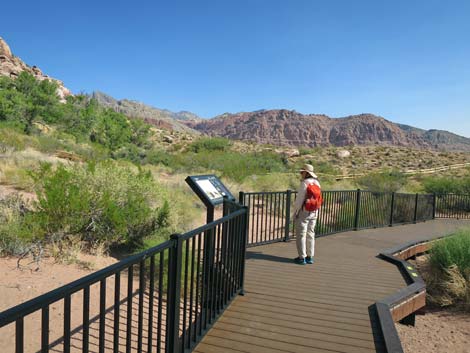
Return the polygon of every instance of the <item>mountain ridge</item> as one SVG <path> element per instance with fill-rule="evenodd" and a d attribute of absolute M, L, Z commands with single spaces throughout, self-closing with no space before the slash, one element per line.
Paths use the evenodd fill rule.
<path fill-rule="evenodd" d="M 99 91 L 95 91 L 88 97 L 91 99 L 95 99 L 98 104 L 106 108 L 110 108 L 131 118 L 139 118 L 154 126 L 166 129 L 197 134 L 200 134 L 198 132 L 182 122 L 198 121 L 202 119 L 196 115 L 188 111 L 173 112 L 166 109 L 161 109 L 147 105 L 141 102 L 133 100 L 125 99 L 118 100 L 109 95 Z"/>
<path fill-rule="evenodd" d="M 318 146 L 379 145 L 400 146 L 418 148 L 428 148 L 437 150 L 460 151 L 470 151 L 470 139 L 444 130 L 425 130 L 402 124 L 397 124 L 377 115 L 366 113 L 337 118 L 332 118 L 323 114 L 301 114 L 294 110 L 277 109 L 273 110 L 259 110 L 254 112 L 226 113 L 208 120 L 187 122 L 188 126 L 205 134 L 239 140 L 244 140 L 277 145 L 314 147 Z"/>

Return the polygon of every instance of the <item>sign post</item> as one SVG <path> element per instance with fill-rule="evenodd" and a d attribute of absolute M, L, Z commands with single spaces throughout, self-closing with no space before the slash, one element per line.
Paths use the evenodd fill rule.
<path fill-rule="evenodd" d="M 207 213 L 206 220 L 208 224 L 214 220 L 214 210 L 217 205 L 223 204 L 225 197 L 234 202 L 234 197 L 228 189 L 220 180 L 216 175 L 199 175 L 197 176 L 188 176 L 185 180 L 191 188 L 201 200 L 207 208 Z"/>
<path fill-rule="evenodd" d="M 224 204 L 224 200 L 236 201 L 234 197 L 216 175 L 199 175 L 197 176 L 188 176 L 185 180 L 187 183 L 205 205 L 207 209 L 206 222 L 209 223 L 214 221 L 214 210 L 217 205 Z M 204 233 L 204 247 L 203 251 L 204 257 L 204 269 L 203 282 L 208 289 L 209 287 L 209 275 L 214 268 L 216 272 L 221 271 L 225 268 L 225 265 L 215 263 L 215 257 L 214 230 L 210 229 Z M 221 246 L 223 250 L 227 245 L 227 240 L 225 234 L 227 230 L 223 230 L 222 241 Z M 210 299 L 207 295 L 203 305 L 206 308 L 212 308 Z M 221 259 L 221 261 L 225 261 L 225 259 Z M 207 312 L 204 310 L 203 314 Z"/>

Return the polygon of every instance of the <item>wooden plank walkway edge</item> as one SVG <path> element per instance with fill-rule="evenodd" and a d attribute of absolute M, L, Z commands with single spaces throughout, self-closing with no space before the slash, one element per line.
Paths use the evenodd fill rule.
<path fill-rule="evenodd" d="M 387 353 L 404 353 L 395 325 L 395 322 L 405 319 L 414 325 L 414 313 L 425 306 L 426 290 L 426 286 L 424 281 L 416 269 L 409 263 L 406 260 L 418 254 L 426 252 L 429 248 L 431 243 L 446 236 L 437 238 L 429 240 L 408 242 L 398 246 L 383 251 L 379 253 L 378 257 L 384 260 L 395 264 L 404 276 L 409 284 L 406 288 L 402 289 L 390 296 L 380 300 L 375 303 L 378 318 L 381 328 Z"/>

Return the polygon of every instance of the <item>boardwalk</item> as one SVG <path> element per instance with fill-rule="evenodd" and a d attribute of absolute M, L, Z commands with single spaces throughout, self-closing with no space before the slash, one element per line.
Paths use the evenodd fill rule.
<path fill-rule="evenodd" d="M 291 259 L 296 256 L 295 242 L 279 243 L 248 249 L 245 286 L 246 295 L 237 297 L 195 349 L 197 353 L 242 352 L 264 353 L 295 352 L 383 352 L 383 344 L 375 314 L 371 308 L 376 301 L 393 293 L 407 284 L 395 266 L 375 257 L 379 251 L 413 240 L 422 240 L 444 235 L 457 228 L 470 225 L 470 221 L 446 220 L 437 220 L 419 224 L 342 233 L 317 239 L 315 264 L 303 266 L 295 265 Z"/>

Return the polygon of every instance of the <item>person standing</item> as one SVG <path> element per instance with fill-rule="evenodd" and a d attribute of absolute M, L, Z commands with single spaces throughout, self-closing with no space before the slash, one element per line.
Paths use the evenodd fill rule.
<path fill-rule="evenodd" d="M 318 209 L 314 211 L 307 211 L 304 207 L 307 195 L 307 188 L 309 184 L 315 184 L 320 188 L 320 183 L 317 176 L 314 172 L 313 166 L 306 163 L 300 171 L 301 177 L 301 182 L 297 194 L 294 207 L 294 216 L 296 240 L 298 255 L 299 256 L 293 260 L 299 264 L 313 264 L 314 260 L 315 234 L 315 227 L 318 215 Z"/>

